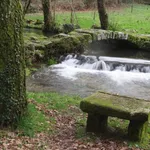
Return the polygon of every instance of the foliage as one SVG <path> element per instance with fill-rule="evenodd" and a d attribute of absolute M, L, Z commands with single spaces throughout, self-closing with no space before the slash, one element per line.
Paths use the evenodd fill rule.
<path fill-rule="evenodd" d="M 52 65 L 57 64 L 57 63 L 56 59 L 52 57 L 52 59 L 51 57 L 48 61 L 48 65 Z"/>
<path fill-rule="evenodd" d="M 35 105 L 33 104 L 29 104 L 28 107 L 27 113 L 22 117 L 18 124 L 18 128 L 16 129 L 20 130 L 19 136 L 20 135 L 21 135 L 33 137 L 35 133 L 46 131 L 48 131 L 50 127 L 48 123 L 47 122 L 46 118 L 42 112 L 38 111 Z"/>
<path fill-rule="evenodd" d="M 110 21 L 109 24 L 108 29 L 114 31 L 118 31 L 120 29 L 119 24 L 115 21 Z"/>

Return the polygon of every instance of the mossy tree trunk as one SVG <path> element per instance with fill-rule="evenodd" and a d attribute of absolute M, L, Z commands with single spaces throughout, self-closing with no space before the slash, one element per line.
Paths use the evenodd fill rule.
<path fill-rule="evenodd" d="M 46 32 L 52 32 L 53 30 L 54 25 L 54 21 L 52 15 L 51 4 L 51 0 L 42 0 L 43 13 L 44 17 L 44 24 L 43 31 Z"/>
<path fill-rule="evenodd" d="M 8 125 L 12 123 L 15 123 L 23 113 L 24 112 L 27 105 L 26 97 L 25 92 L 26 92 L 25 85 L 25 59 L 23 43 L 23 15 L 21 5 L 19 0 L 1 0 L 0 5 L 0 124 L 3 125 Z"/>
<path fill-rule="evenodd" d="M 105 0 L 97 0 L 97 3 L 99 16 L 101 27 L 102 29 L 107 30 L 108 28 L 108 16 L 106 12 L 105 4 Z"/>

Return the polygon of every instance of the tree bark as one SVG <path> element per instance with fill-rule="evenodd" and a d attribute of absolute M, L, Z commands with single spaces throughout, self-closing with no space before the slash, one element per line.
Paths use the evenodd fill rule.
<path fill-rule="evenodd" d="M 98 10 L 99 16 L 101 27 L 101 29 L 107 30 L 108 28 L 108 16 L 106 12 L 105 4 L 105 0 L 97 0 Z"/>
<path fill-rule="evenodd" d="M 44 26 L 43 31 L 46 32 L 51 32 L 53 29 L 54 24 L 52 15 L 51 6 L 51 0 L 42 0 L 43 13 L 44 17 Z"/>
<path fill-rule="evenodd" d="M 23 43 L 23 15 L 21 5 L 19 0 L 1 0 L 0 5 L 0 124 L 3 125 L 8 125 L 11 123 L 15 123 L 24 112 L 27 105 L 26 97 L 25 78 L 25 55 Z"/>

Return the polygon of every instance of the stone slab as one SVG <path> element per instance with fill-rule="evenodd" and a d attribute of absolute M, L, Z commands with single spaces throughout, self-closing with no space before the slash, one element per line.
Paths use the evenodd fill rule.
<path fill-rule="evenodd" d="M 101 92 L 100 91 L 86 98 L 80 103 L 80 107 L 82 111 L 87 113 L 104 115 L 121 118 L 123 119 L 132 120 L 146 121 L 149 120 L 150 116 L 150 101 L 146 101 L 141 99 L 139 99 L 123 96 Z"/>

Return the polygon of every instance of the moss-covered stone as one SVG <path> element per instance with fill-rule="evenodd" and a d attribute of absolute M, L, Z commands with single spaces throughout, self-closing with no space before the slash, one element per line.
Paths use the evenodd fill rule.
<path fill-rule="evenodd" d="M 143 121 L 131 120 L 128 127 L 128 135 L 130 140 L 135 141 L 139 141 L 143 142 L 146 136 L 146 134 L 148 126 L 148 121 Z"/>
<path fill-rule="evenodd" d="M 46 45 L 45 46 L 45 52 L 46 60 L 47 60 L 53 56 L 53 57 L 57 57 L 58 58 L 62 55 L 68 54 L 69 53 L 73 53 L 82 52 L 84 49 L 84 45 L 80 40 L 79 38 L 71 36 L 67 36 L 67 37 L 60 38 L 56 38 L 52 39 L 50 43 Z"/>
<path fill-rule="evenodd" d="M 143 35 L 133 34 L 121 32 L 115 31 L 104 30 L 98 29 L 77 29 L 76 32 L 81 33 L 79 34 L 84 33 L 88 34 L 92 36 L 92 40 L 95 41 L 106 40 L 111 39 L 122 40 L 126 40 L 136 45 L 137 45 L 137 47 L 142 49 L 149 50 L 150 50 L 150 36 L 148 35 Z"/>
<path fill-rule="evenodd" d="M 107 124 L 108 116 L 95 114 L 90 114 L 89 112 L 88 116 L 86 130 L 87 132 L 91 132 L 98 133 L 98 134 L 106 131 L 107 129 Z"/>
<path fill-rule="evenodd" d="M 121 32 L 96 29 L 76 29 L 75 31 L 71 32 L 68 34 L 63 34 L 65 33 L 58 34 L 49 38 L 43 35 L 34 34 L 27 33 L 29 34 L 25 34 L 25 42 L 27 50 L 28 51 L 32 50 L 34 46 L 35 51 L 36 50 L 44 50 L 45 52 L 45 59 L 48 60 L 52 57 L 56 57 L 58 58 L 62 55 L 64 55 L 70 53 L 74 53 L 78 52 L 79 53 L 83 51 L 86 46 L 93 41 L 104 40 L 110 39 L 123 40 L 127 40 L 132 43 L 136 45 L 137 45 L 137 47 L 149 50 L 150 46 L 150 37 L 145 35 L 140 35 L 142 36 L 136 35 L 130 35 L 126 33 Z"/>
<path fill-rule="evenodd" d="M 92 36 L 90 34 L 82 33 L 74 32 L 70 32 L 69 35 L 73 36 L 79 39 L 80 41 L 86 45 L 92 42 Z"/>
<path fill-rule="evenodd" d="M 78 53 L 83 52 L 84 48 L 90 43 L 92 39 L 91 35 L 83 33 L 72 32 L 69 34 L 63 34 L 65 33 L 58 34 L 54 36 L 49 37 L 41 36 L 34 34 L 25 34 L 25 41 L 26 57 L 28 62 L 29 58 L 28 60 L 29 56 L 31 59 L 31 54 L 34 54 L 36 50 L 43 50 L 44 52 L 45 57 L 44 58 L 45 60 L 49 60 L 52 57 L 58 58 L 62 55 L 64 55 L 70 53 Z"/>
<path fill-rule="evenodd" d="M 87 128 L 86 126 L 87 131 L 98 133 L 106 129 L 107 125 L 107 116 L 118 117 L 118 118 L 130 120 L 128 131 L 129 138 L 132 140 L 136 140 L 143 141 L 146 135 L 148 122 L 150 118 L 150 102 L 148 101 L 122 96 L 106 93 L 102 92 L 98 92 L 86 98 L 80 103 L 80 107 L 83 111 L 88 113 Z"/>
<path fill-rule="evenodd" d="M 129 41 L 134 44 L 138 46 L 139 48 L 143 49 L 150 50 L 150 37 L 142 35 L 131 35 L 133 34 L 130 35 L 129 33 L 128 40 Z"/>
<path fill-rule="evenodd" d="M 81 34 L 82 33 L 88 34 L 92 36 L 92 41 L 98 40 L 98 36 L 96 35 L 98 35 L 97 31 L 99 30 L 95 29 L 76 29 L 75 31 Z"/>
<path fill-rule="evenodd" d="M 81 102 L 80 107 L 84 112 L 91 113 L 95 113 L 103 115 L 107 115 L 109 116 L 116 117 L 124 119 L 133 120 L 131 119 L 144 121 L 148 120 L 150 109 L 150 102 L 138 99 L 122 96 L 110 94 L 102 92 L 98 92 L 86 98 Z"/>

